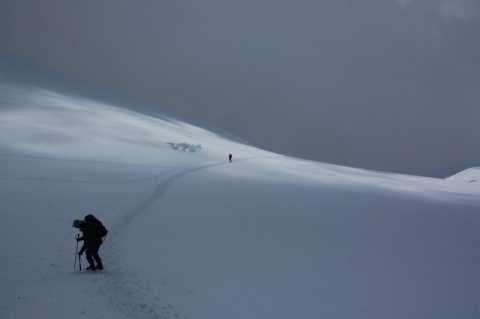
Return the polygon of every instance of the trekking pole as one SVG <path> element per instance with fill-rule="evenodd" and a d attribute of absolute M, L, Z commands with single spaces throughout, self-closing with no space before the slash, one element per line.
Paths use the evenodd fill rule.
<path fill-rule="evenodd" d="M 74 269 L 76 265 L 77 256 L 78 255 L 79 264 L 79 268 L 81 272 L 82 271 L 81 262 L 81 256 L 79 255 L 78 254 L 78 240 L 77 241 L 75 256 L 75 258 Z M 77 234 L 77 239 L 80 238 L 80 234 Z"/>
<path fill-rule="evenodd" d="M 78 240 L 77 241 L 76 248 L 75 257 L 74 268 L 76 268 L 76 263 L 78 252 Z M 76 238 L 78 239 L 79 237 L 79 235 L 78 233 Z"/>

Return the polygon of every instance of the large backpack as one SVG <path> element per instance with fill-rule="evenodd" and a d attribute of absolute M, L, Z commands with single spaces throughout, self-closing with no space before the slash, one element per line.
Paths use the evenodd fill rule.
<path fill-rule="evenodd" d="M 104 242 L 106 237 L 108 233 L 108 231 L 104 225 L 103 226 L 102 222 L 92 215 L 91 214 L 86 216 L 85 217 L 85 221 L 93 225 L 94 225 L 95 232 L 98 237 L 103 238 L 102 242 Z"/>

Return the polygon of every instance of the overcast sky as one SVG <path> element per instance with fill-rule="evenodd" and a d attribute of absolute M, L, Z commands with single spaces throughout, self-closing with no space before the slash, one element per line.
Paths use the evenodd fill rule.
<path fill-rule="evenodd" d="M 209 122 L 241 137 L 262 148 L 289 155 L 337 164 L 394 172 L 423 175 L 450 167 L 480 162 L 480 0 L 207 0 L 203 1 L 159 0 L 87 0 L 81 1 L 47 0 L 38 1 L 0 0 L 0 49 L 68 72 Z"/>

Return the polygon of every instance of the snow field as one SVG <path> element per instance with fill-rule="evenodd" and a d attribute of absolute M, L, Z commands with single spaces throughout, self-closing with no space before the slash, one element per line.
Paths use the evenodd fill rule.
<path fill-rule="evenodd" d="M 477 168 L 444 180 L 369 171 L 295 159 L 257 149 L 221 132 L 166 114 L 145 111 L 149 105 L 122 102 L 124 98 L 73 80 L 59 82 L 54 73 L 25 67 L 16 73 L 16 64 L 2 57 L 0 61 L 0 226 L 0 318 L 7 318 L 303 318 L 361 319 L 382 318 L 452 318 L 475 319 L 480 318 L 480 253 L 478 249 L 480 220 L 480 190 L 475 183 Z M 106 270 L 99 272 L 79 271 L 73 268 L 77 229 L 71 227 L 74 220 L 90 213 L 97 215 L 110 231 L 100 251 Z M 233 153 L 233 163 L 228 163 L 228 153 Z"/>

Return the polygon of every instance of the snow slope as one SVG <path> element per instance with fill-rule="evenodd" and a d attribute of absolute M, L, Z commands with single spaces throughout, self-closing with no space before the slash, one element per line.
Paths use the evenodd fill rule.
<path fill-rule="evenodd" d="M 222 132 L 164 112 L 156 113 L 150 106 L 36 66 L 0 54 L 0 239 L 0 318 L 350 318 L 480 318 L 480 232 L 480 189 L 476 184 L 370 171 L 312 162 L 271 153 L 246 144 Z M 71 227 L 72 221 L 91 212 L 102 220 L 110 232 L 100 252 L 106 269 L 99 273 L 73 269 L 76 229 Z M 228 163 L 228 153 L 233 153 L 233 163 Z"/>
<path fill-rule="evenodd" d="M 467 169 L 447 178 L 447 180 L 472 183 L 478 184 L 480 181 L 480 167 L 472 167 L 474 168 Z"/>

